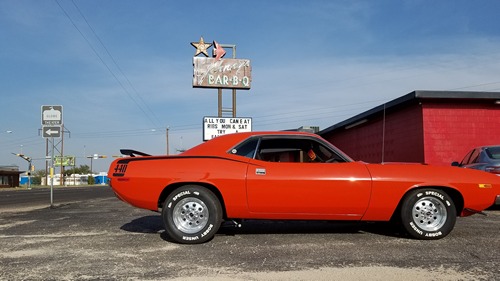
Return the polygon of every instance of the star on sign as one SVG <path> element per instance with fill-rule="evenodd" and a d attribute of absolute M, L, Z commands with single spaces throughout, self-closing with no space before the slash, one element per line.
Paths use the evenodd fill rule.
<path fill-rule="evenodd" d="M 209 43 L 205 43 L 203 37 L 200 37 L 200 41 L 198 42 L 192 42 L 191 45 L 197 49 L 195 55 L 193 56 L 196 56 L 202 53 L 207 57 L 209 56 L 207 50 L 209 48 L 213 45 Z"/>

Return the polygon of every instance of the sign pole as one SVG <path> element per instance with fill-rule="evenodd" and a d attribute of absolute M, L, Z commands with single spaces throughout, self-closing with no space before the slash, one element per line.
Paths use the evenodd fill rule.
<path fill-rule="evenodd" d="M 61 160 L 64 160 L 64 124 L 62 124 L 61 127 L 61 149 L 60 153 L 61 157 Z M 65 186 L 64 169 L 63 161 L 61 161 L 60 168 L 60 187 Z"/>
<path fill-rule="evenodd" d="M 236 89 L 232 89 L 232 117 L 235 118 L 236 116 Z"/>
<path fill-rule="evenodd" d="M 52 144 L 51 150 L 50 169 L 50 178 L 51 182 L 50 187 L 50 207 L 53 208 L 53 197 L 54 175 L 54 163 L 55 145 L 54 138 L 60 138 L 62 133 L 64 135 L 63 116 L 63 105 L 42 105 L 41 108 L 42 137 L 51 140 Z M 61 165 L 61 175 L 62 181 L 64 183 L 63 168 Z M 61 156 L 63 156 L 63 148 L 61 148 Z M 46 150 L 48 147 L 46 143 Z M 62 141 L 59 143 L 63 143 L 63 139 Z"/>
<path fill-rule="evenodd" d="M 235 118 L 236 116 L 236 89 L 233 88 L 232 91 L 232 117 Z M 232 48 L 232 58 L 235 59 L 236 57 L 236 45 L 228 45 L 226 46 Z"/>
<path fill-rule="evenodd" d="M 218 117 L 222 117 L 222 110 L 223 112 L 222 107 L 222 88 L 218 88 Z"/>
<path fill-rule="evenodd" d="M 54 177 L 54 139 L 53 137 L 51 138 L 52 142 L 51 158 L 50 165 L 50 176 L 51 180 L 50 197 L 50 208 L 53 208 L 53 195 Z"/>

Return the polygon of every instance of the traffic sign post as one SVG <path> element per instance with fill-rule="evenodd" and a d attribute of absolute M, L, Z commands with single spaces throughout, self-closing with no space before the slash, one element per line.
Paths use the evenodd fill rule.
<path fill-rule="evenodd" d="M 50 170 L 50 207 L 53 208 L 53 196 L 54 174 L 54 151 L 55 149 L 54 138 L 61 138 L 63 131 L 63 105 L 41 105 L 41 117 L 42 133 L 42 137 L 51 142 Z M 62 175 L 62 169 L 61 171 L 61 177 Z"/>

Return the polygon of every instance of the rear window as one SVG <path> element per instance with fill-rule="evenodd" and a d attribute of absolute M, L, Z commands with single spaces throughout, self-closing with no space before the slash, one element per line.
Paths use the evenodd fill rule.
<path fill-rule="evenodd" d="M 244 142 L 232 149 L 230 153 L 242 156 L 249 158 L 253 158 L 255 153 L 259 138 L 251 138 L 251 139 Z"/>

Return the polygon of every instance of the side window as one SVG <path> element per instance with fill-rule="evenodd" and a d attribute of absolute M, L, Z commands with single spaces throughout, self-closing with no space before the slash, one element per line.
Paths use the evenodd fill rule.
<path fill-rule="evenodd" d="M 257 159 L 269 162 L 301 162 L 301 157 L 302 151 L 299 144 L 297 140 L 295 139 L 279 138 L 274 137 L 270 138 L 266 138 L 262 139 L 259 148 L 256 158 Z"/>
<path fill-rule="evenodd" d="M 253 138 L 251 139 L 246 141 L 240 144 L 231 150 L 230 153 L 237 155 L 243 156 L 244 157 L 253 158 L 255 154 L 256 149 L 259 139 L 257 138 Z"/>
<path fill-rule="evenodd" d="M 256 156 L 257 159 L 270 162 L 287 162 L 306 163 L 345 162 L 345 160 L 329 148 L 317 141 L 311 138 L 265 138 L 261 140 Z"/>

